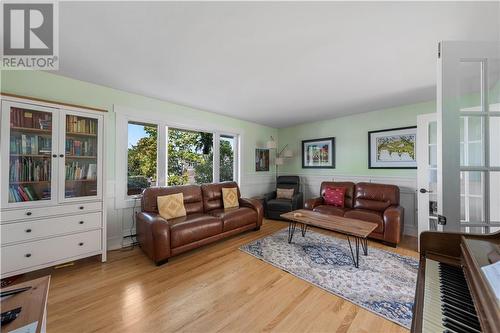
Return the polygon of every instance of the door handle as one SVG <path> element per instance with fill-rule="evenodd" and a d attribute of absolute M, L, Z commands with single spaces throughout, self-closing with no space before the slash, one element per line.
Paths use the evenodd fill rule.
<path fill-rule="evenodd" d="M 428 193 L 432 193 L 432 191 L 429 191 L 423 188 L 422 188 L 418 191 L 423 194 Z"/>

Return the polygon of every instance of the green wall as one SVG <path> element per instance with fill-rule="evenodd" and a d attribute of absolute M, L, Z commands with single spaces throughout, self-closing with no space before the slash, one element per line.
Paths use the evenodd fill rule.
<path fill-rule="evenodd" d="M 254 147 L 263 146 L 270 136 L 277 136 L 277 129 L 212 113 L 160 100 L 118 90 L 45 72 L 20 70 L 18 71 L 1 71 L 1 91 L 3 92 L 81 105 L 106 109 L 112 111 L 114 104 L 138 110 L 158 111 L 166 120 L 170 116 L 182 114 L 187 119 L 196 119 L 200 126 L 208 125 L 241 130 L 243 134 L 242 143 L 242 163 L 241 168 L 242 174 L 255 173 L 254 162 Z M 107 127 L 107 166 L 108 180 L 113 180 L 115 172 L 114 160 L 115 148 L 115 113 L 109 111 Z"/>
<path fill-rule="evenodd" d="M 187 119 L 197 119 L 200 124 L 210 124 L 243 130 L 242 151 L 242 174 L 254 174 L 254 147 L 263 147 L 271 135 L 278 137 L 280 148 L 287 143 L 294 153 L 294 157 L 286 160 L 284 165 L 280 167 L 280 173 L 311 175 L 387 175 L 415 177 L 416 170 L 396 170 L 368 169 L 368 131 L 375 130 L 416 125 L 417 115 L 436 111 L 435 102 L 420 103 L 321 121 L 308 123 L 286 128 L 276 129 L 176 104 L 60 76 L 45 72 L 33 71 L 1 71 L 1 91 L 3 92 L 29 96 L 63 102 L 108 109 L 112 111 L 113 104 L 140 110 L 159 111 L 167 120 L 170 115 L 182 113 Z M 301 140 L 325 137 L 336 137 L 336 169 L 301 169 Z M 108 154 L 108 180 L 114 179 L 115 115 L 109 111 L 107 128 Z M 272 169 L 269 174 L 274 174 Z"/>
<path fill-rule="evenodd" d="M 283 147 L 286 143 L 294 151 L 294 157 L 286 160 L 284 165 L 279 168 L 280 174 L 323 175 L 335 175 L 382 176 L 387 175 L 409 177 L 416 177 L 416 170 L 410 169 L 403 170 L 391 169 L 368 169 L 368 131 L 411 126 L 417 126 L 417 115 L 435 112 L 436 108 L 435 102 L 426 102 L 370 112 L 327 120 L 308 123 L 278 130 L 279 146 Z M 336 144 L 336 169 L 301 169 L 301 140 L 311 139 L 335 136 Z"/>

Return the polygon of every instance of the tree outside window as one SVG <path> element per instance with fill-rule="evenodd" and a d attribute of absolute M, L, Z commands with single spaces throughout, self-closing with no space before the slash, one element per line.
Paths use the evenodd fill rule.
<path fill-rule="evenodd" d="M 141 193 L 145 188 L 157 185 L 157 143 L 158 131 L 156 125 L 152 125 L 129 122 L 128 127 L 128 172 L 127 195 L 136 195 Z"/>

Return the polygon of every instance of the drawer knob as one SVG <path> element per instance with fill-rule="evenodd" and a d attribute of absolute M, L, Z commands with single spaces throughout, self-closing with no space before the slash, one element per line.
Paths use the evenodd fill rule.
<path fill-rule="evenodd" d="M 60 158 L 64 157 L 64 154 L 60 154 L 59 157 L 62 157 Z"/>
<path fill-rule="evenodd" d="M 31 257 L 31 253 L 26 253 L 28 254 L 25 254 L 26 259 L 27 258 Z"/>
<path fill-rule="evenodd" d="M 25 230 L 27 234 L 28 233 L 31 233 L 32 229 L 29 228 Z"/>
<path fill-rule="evenodd" d="M 82 210 L 84 209 L 84 206 L 80 206 L 79 209 Z"/>
<path fill-rule="evenodd" d="M 82 246 L 85 244 L 82 242 L 81 242 L 77 245 Z"/>
<path fill-rule="evenodd" d="M 55 158 L 57 157 L 57 154 L 53 154 L 52 157 Z"/>
<path fill-rule="evenodd" d="M 84 224 L 84 221 L 79 221 L 80 226 L 81 225 Z"/>
<path fill-rule="evenodd" d="M 33 213 L 29 211 L 27 212 L 26 213 L 27 216 L 31 216 L 32 214 Z"/>

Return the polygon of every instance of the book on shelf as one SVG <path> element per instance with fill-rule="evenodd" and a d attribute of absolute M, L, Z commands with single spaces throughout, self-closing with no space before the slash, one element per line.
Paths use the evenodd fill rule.
<path fill-rule="evenodd" d="M 91 163 L 83 163 L 76 161 L 72 161 L 74 162 L 67 163 L 65 172 L 66 180 L 97 180 L 97 164 Z"/>
<path fill-rule="evenodd" d="M 28 201 L 45 200 L 50 198 L 50 190 L 42 190 L 42 196 L 40 197 L 31 185 L 11 185 L 9 188 L 9 202 L 21 202 Z"/>
<path fill-rule="evenodd" d="M 93 137 L 88 139 L 82 140 L 66 139 L 66 155 L 73 156 L 97 156 L 96 141 Z"/>
<path fill-rule="evenodd" d="M 20 134 L 22 135 L 12 135 L 10 139 L 10 154 L 36 155 L 50 155 L 52 143 L 51 142 L 51 138 L 46 136 L 34 135 Z"/>
<path fill-rule="evenodd" d="M 93 134 L 97 134 L 97 120 L 79 117 L 78 116 L 68 115 L 66 118 L 66 131 L 69 133 L 76 133 Z"/>
<path fill-rule="evenodd" d="M 51 177 L 51 167 L 50 160 L 46 159 L 42 160 L 38 159 L 34 159 L 30 157 L 18 157 L 18 158 L 10 160 L 9 173 L 9 181 L 14 182 L 26 182 L 31 181 L 35 182 L 42 181 L 49 181 Z"/>
<path fill-rule="evenodd" d="M 30 128 L 46 130 L 51 130 L 52 122 L 52 117 L 50 113 L 33 110 L 28 110 L 19 108 L 11 107 L 10 119 L 11 127 Z"/>

